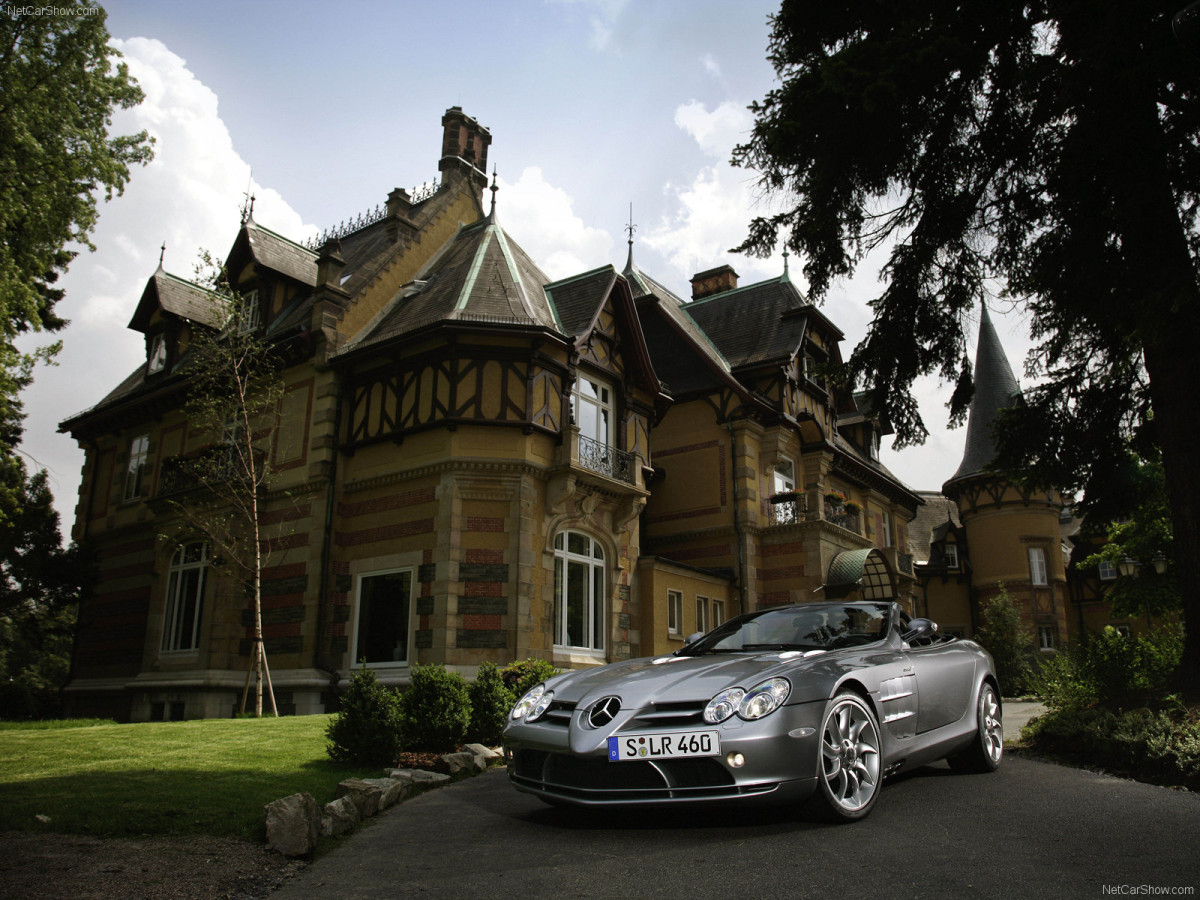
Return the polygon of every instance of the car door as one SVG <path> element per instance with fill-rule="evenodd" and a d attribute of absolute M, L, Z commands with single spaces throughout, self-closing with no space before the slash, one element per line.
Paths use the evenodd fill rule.
<path fill-rule="evenodd" d="M 917 733 L 925 733 L 958 721 L 966 714 L 971 702 L 977 656 L 967 645 L 952 639 L 927 646 L 906 647 L 906 654 L 911 662 L 919 689 L 920 700 L 917 718 Z"/>

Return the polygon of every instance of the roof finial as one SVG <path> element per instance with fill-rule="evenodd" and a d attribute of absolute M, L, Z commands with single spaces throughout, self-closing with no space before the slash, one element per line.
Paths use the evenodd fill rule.
<path fill-rule="evenodd" d="M 165 254 L 166 244 L 165 239 L 160 249 L 159 269 L 163 269 L 163 263 Z"/>
<path fill-rule="evenodd" d="M 497 169 L 494 164 L 493 171 L 493 180 L 490 189 L 492 195 L 491 200 L 491 206 L 489 216 L 489 218 L 494 218 L 496 210 L 496 194 L 498 190 L 497 175 Z"/>
<path fill-rule="evenodd" d="M 784 262 L 783 280 L 790 280 L 789 269 L 789 264 L 788 260 L 789 254 L 786 244 L 783 250 L 783 264 Z"/>
<path fill-rule="evenodd" d="M 253 215 L 254 196 L 251 192 L 252 184 L 252 169 L 248 178 L 247 188 L 243 195 L 243 204 L 240 212 L 241 224 L 244 225 Z"/>
<path fill-rule="evenodd" d="M 637 226 L 633 223 L 632 208 L 632 202 L 629 203 L 629 223 L 624 228 L 628 236 L 628 254 L 626 266 L 626 271 L 631 270 L 633 263 L 632 259 L 633 243 L 634 243 L 633 236 Z"/>

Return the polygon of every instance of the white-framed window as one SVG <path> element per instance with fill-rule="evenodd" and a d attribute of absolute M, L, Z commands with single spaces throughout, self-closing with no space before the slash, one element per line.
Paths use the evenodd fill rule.
<path fill-rule="evenodd" d="M 668 635 L 682 635 L 682 592 L 675 590 L 668 590 L 667 595 L 667 613 Z"/>
<path fill-rule="evenodd" d="M 144 492 L 148 466 L 149 434 L 136 436 L 131 442 L 126 477 L 124 499 L 128 501 L 141 497 Z"/>
<path fill-rule="evenodd" d="M 882 529 L 883 533 L 881 537 L 883 547 L 888 548 L 894 546 L 894 539 L 892 517 L 890 511 L 884 510 L 882 513 Z"/>
<path fill-rule="evenodd" d="M 793 460 L 785 458 L 781 458 L 775 463 L 773 475 L 773 494 L 790 493 L 795 491 L 795 470 Z"/>
<path fill-rule="evenodd" d="M 165 335 L 160 333 L 154 336 L 151 340 L 148 355 L 148 360 L 147 369 L 149 375 L 161 371 L 165 368 L 167 357 L 167 347 Z"/>
<path fill-rule="evenodd" d="M 960 567 L 957 544 L 947 543 L 943 545 L 943 556 L 947 569 L 956 569 Z"/>
<path fill-rule="evenodd" d="M 236 327 L 239 333 L 245 334 L 255 331 L 258 327 L 260 321 L 259 300 L 259 293 L 256 288 L 241 295 L 237 303 L 237 307 L 235 311 Z"/>
<path fill-rule="evenodd" d="M 1118 570 L 1117 566 L 1114 562 L 1107 560 L 1101 560 L 1098 565 L 1098 574 L 1101 581 L 1114 581 L 1118 576 Z"/>
<path fill-rule="evenodd" d="M 707 633 L 711 628 L 709 613 L 709 598 L 697 595 L 696 598 L 696 631 Z"/>
<path fill-rule="evenodd" d="M 611 446 L 611 424 L 613 420 L 613 405 L 612 392 L 608 385 L 603 382 L 582 375 L 578 380 L 574 394 L 574 411 L 575 421 L 580 429 L 581 435 L 597 442 L 604 446 Z"/>
<path fill-rule="evenodd" d="M 407 664 L 410 659 L 410 647 L 413 631 L 412 627 L 414 570 L 410 567 L 383 570 L 359 574 L 357 582 L 352 666 L 390 666 Z"/>
<path fill-rule="evenodd" d="M 1124 637 L 1128 638 L 1132 636 L 1131 626 L 1128 624 L 1116 624 L 1114 627 L 1118 634 Z"/>
<path fill-rule="evenodd" d="M 725 600 L 715 599 L 711 599 L 711 628 L 715 628 L 721 625 L 726 620 L 725 611 Z"/>
<path fill-rule="evenodd" d="M 1030 547 L 1028 550 L 1030 577 L 1031 584 L 1035 586 L 1048 586 L 1045 552 L 1044 548 L 1040 547 Z"/>
<path fill-rule="evenodd" d="M 168 573 L 168 585 L 161 647 L 164 652 L 191 651 L 199 648 L 199 630 L 209 557 L 207 544 L 200 542 L 191 542 L 178 548 L 172 558 Z"/>
<path fill-rule="evenodd" d="M 605 601 L 606 567 L 604 550 L 598 541 L 581 532 L 567 531 L 558 533 L 555 539 L 555 646 L 601 652 L 605 649 Z"/>
<path fill-rule="evenodd" d="M 1037 626 L 1039 646 L 1040 650 L 1052 650 L 1056 648 L 1057 640 L 1057 627 L 1051 624 L 1043 624 Z"/>

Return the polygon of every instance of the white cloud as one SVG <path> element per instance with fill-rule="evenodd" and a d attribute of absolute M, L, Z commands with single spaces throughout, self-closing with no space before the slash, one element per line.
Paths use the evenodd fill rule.
<path fill-rule="evenodd" d="M 573 200 L 564 190 L 548 183 L 539 167 L 527 167 L 514 184 L 501 179 L 497 202 L 499 222 L 552 280 L 566 277 L 595 268 L 610 258 L 613 243 L 611 235 L 605 230 L 587 226 L 573 210 Z"/>
<path fill-rule="evenodd" d="M 71 438 L 55 433 L 58 422 L 97 403 L 144 359 L 144 338 L 126 327 L 144 287 L 157 266 L 160 245 L 166 241 L 165 268 L 177 275 L 191 277 L 201 248 L 223 257 L 236 235 L 246 187 L 256 195 L 255 220 L 297 240 L 315 232 L 277 192 L 252 182 L 249 164 L 237 154 L 230 133 L 220 117 L 216 95 L 188 69 L 185 61 L 157 40 L 134 38 L 113 43 L 122 53 L 147 97 L 140 106 L 114 115 L 113 134 L 130 134 L 146 128 L 156 139 L 155 158 L 148 166 L 134 170 L 125 194 L 102 206 L 93 240 L 98 252 L 80 254 L 62 281 L 67 293 L 57 310 L 73 323 L 61 334 L 64 344 L 57 367 L 39 370 L 24 398 L 28 416 L 23 450 L 50 473 L 57 504 L 68 529 L 83 457 Z"/>
<path fill-rule="evenodd" d="M 675 124 L 691 136 L 706 155 L 718 158 L 711 166 L 702 167 L 690 183 L 683 186 L 668 184 L 663 189 L 675 199 L 675 210 L 644 235 L 644 242 L 665 256 L 679 279 L 685 281 L 697 272 L 727 262 L 733 265 L 745 282 L 780 274 L 783 266 L 780 255 L 764 260 L 742 255 L 730 256 L 729 251 L 745 239 L 750 220 L 761 205 L 758 200 L 755 175 L 727 163 L 733 146 L 745 137 L 751 123 L 749 112 L 733 102 L 722 103 L 710 112 L 703 103 L 692 101 L 676 108 Z"/>
<path fill-rule="evenodd" d="M 676 108 L 675 124 L 694 138 L 704 152 L 725 162 L 729 160 L 734 146 L 745 141 L 753 124 L 753 117 L 746 107 L 730 101 L 724 102 L 710 112 L 700 101 L 693 100 Z"/>
<path fill-rule="evenodd" d="M 591 30 L 589 41 L 594 49 L 601 52 L 609 50 L 613 46 L 612 41 L 615 34 L 616 21 L 628 4 L 628 0 L 552 0 L 555 2 L 590 9 L 589 23 Z"/>

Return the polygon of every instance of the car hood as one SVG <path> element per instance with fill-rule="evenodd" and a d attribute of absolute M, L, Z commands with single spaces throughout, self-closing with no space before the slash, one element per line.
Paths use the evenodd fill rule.
<path fill-rule="evenodd" d="M 606 695 L 618 695 L 624 708 L 639 707 L 651 703 L 706 701 L 719 692 L 731 687 L 752 688 L 765 679 L 779 675 L 789 677 L 796 695 L 797 681 L 809 675 L 823 679 L 844 670 L 844 663 L 838 666 L 828 654 L 817 654 L 807 657 L 774 651 L 758 653 L 715 654 L 696 657 L 647 657 L 564 674 L 546 682 L 557 700 L 582 705 Z"/>

